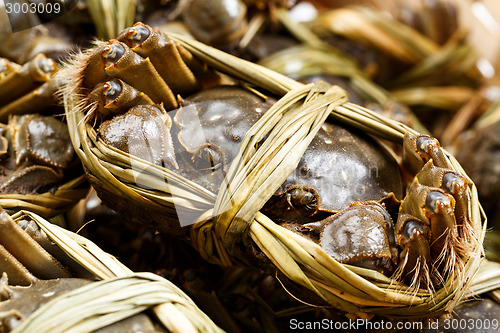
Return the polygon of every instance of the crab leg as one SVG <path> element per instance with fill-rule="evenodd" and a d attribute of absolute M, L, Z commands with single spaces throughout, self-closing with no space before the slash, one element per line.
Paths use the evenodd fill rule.
<path fill-rule="evenodd" d="M 200 86 L 194 74 L 182 59 L 173 41 L 168 39 L 165 35 L 138 21 L 134 26 L 123 31 L 116 39 L 126 44 L 133 50 L 145 58 L 149 58 L 158 72 L 173 91 L 182 95 L 187 95 L 197 90 L 199 90 Z"/>
<path fill-rule="evenodd" d="M 435 259 L 439 257 L 444 249 L 451 245 L 448 243 L 456 238 L 456 229 L 454 209 L 455 203 L 453 196 L 444 192 L 442 189 L 429 187 L 421 185 L 416 178 L 408 189 L 408 193 L 400 208 L 400 214 L 405 213 L 412 215 L 425 223 L 430 227 L 431 233 L 431 238 L 430 242 L 432 257 Z"/>
<path fill-rule="evenodd" d="M 5 104 L 25 94 L 39 86 L 42 83 L 48 81 L 57 69 L 57 66 L 53 60 L 46 57 L 42 54 L 40 54 L 24 65 L 17 70 L 12 72 L 1 79 L 0 80 L 0 104 Z"/>
<path fill-rule="evenodd" d="M 220 84 L 220 77 L 205 64 L 201 62 L 193 56 L 193 54 L 181 45 L 177 43 L 176 47 L 182 59 L 187 65 L 194 74 L 197 79 L 201 84 L 203 89 L 205 89 Z"/>
<path fill-rule="evenodd" d="M 112 39 L 104 49 L 103 55 L 108 61 L 104 71 L 110 76 L 119 78 L 132 85 L 137 89 L 144 92 L 156 103 L 163 103 L 167 110 L 173 109 L 178 107 L 177 101 L 172 91 L 158 73 L 151 62 L 148 58 L 144 59 L 139 55 L 134 52 L 125 44 Z"/>
<path fill-rule="evenodd" d="M 119 79 L 113 79 L 106 82 L 99 83 L 89 95 L 89 102 L 91 105 L 95 104 L 89 114 L 101 121 L 106 119 L 114 115 L 123 113 L 131 107 L 139 105 L 153 105 L 154 103 L 147 95 L 141 92 Z"/>
<path fill-rule="evenodd" d="M 6 250 L 28 269 L 33 275 L 43 279 L 49 279 L 61 277 L 68 277 L 70 276 L 67 270 L 35 241 L 18 226 L 7 213 L 0 208 L 0 242 Z M 2 261 L 10 259 L 3 257 Z"/>
<path fill-rule="evenodd" d="M 108 44 L 102 45 L 88 58 L 87 65 L 82 73 L 83 77 L 82 86 L 88 89 L 94 89 L 99 83 L 107 81 L 111 77 L 118 78 L 149 96 L 156 103 L 163 103 L 165 108 L 169 110 L 178 107 L 178 103 L 172 91 L 158 73 L 149 59 L 145 59 L 133 51 L 125 44 L 116 40 L 111 40 Z"/>
<path fill-rule="evenodd" d="M 56 92 L 61 86 L 60 80 L 52 79 L 44 83 L 39 87 L 25 95 L 0 108 L 0 121 L 5 122 L 7 121 L 10 115 L 20 115 L 28 113 L 38 113 L 43 111 L 50 106 L 57 102 Z"/>
<path fill-rule="evenodd" d="M 451 194 L 455 200 L 455 208 L 454 210 L 460 234 L 460 236 L 467 236 L 470 228 L 472 228 L 469 212 L 468 201 L 466 193 L 467 187 L 467 181 L 465 177 L 452 170 L 437 167 L 430 161 L 428 161 L 417 176 L 419 182 L 423 185 L 442 188 L 447 193 Z"/>
<path fill-rule="evenodd" d="M 2 264 L 2 273 L 6 273 L 11 283 L 17 285 L 29 285 L 38 279 L 30 273 L 28 269 L 21 264 L 13 255 L 6 250 L 4 246 L 0 245 L 0 260 Z"/>
<path fill-rule="evenodd" d="M 416 136 L 407 132 L 404 137 L 403 152 L 403 160 L 406 166 L 415 174 L 423 167 L 425 163 L 432 159 L 435 166 L 444 168 L 448 168 L 448 163 L 440 147 L 439 141 L 436 139 L 427 135 L 422 135 Z"/>
<path fill-rule="evenodd" d="M 63 177 L 61 170 L 56 170 L 50 167 L 41 165 L 30 165 L 32 166 L 21 167 L 17 169 L 6 179 L 5 179 L 0 187 L 0 193 L 18 193 L 25 194 L 37 192 L 38 190 L 43 189 L 53 186 L 61 181 Z"/>
<path fill-rule="evenodd" d="M 8 75 L 13 72 L 14 72 L 18 71 L 21 66 L 13 62 L 12 62 L 5 58 L 0 58 L 0 82 Z"/>
<path fill-rule="evenodd" d="M 419 286 L 422 281 L 425 285 L 430 285 L 431 280 L 429 272 L 432 266 L 431 254 L 429 240 L 429 235 L 430 231 L 427 225 L 409 214 L 400 214 L 396 227 L 397 232 L 396 235 L 398 243 L 403 249 L 400 255 L 400 263 L 395 275 L 403 274 L 403 278 L 411 285 Z"/>

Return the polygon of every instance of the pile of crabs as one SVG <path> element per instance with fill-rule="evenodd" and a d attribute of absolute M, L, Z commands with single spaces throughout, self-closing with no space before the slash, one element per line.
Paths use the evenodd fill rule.
<path fill-rule="evenodd" d="M 82 172 L 76 157 L 57 93 L 60 89 L 81 97 L 86 122 L 96 131 L 98 140 L 110 147 L 176 173 L 213 193 L 217 194 L 247 132 L 280 97 L 240 82 L 212 69 L 158 29 L 139 22 L 121 32 L 114 40 L 94 42 L 93 46 L 73 56 L 73 64 L 59 72 L 60 52 L 51 59 L 40 53 L 19 65 L 6 58 L 0 58 L 0 187 L 1 195 L 35 195 L 55 191 L 63 184 Z M 329 118 L 325 121 L 300 160 L 296 168 L 262 208 L 261 212 L 283 227 L 317 244 L 331 257 L 341 263 L 374 270 L 418 290 L 423 287 L 432 290 L 440 288 L 449 276 L 462 270 L 472 240 L 478 238 L 471 217 L 467 178 L 453 168 L 436 138 L 426 134 L 418 135 L 408 132 L 401 147 Z M 285 44 L 277 46 L 267 40 L 263 50 L 257 48 L 264 38 L 254 40 L 256 50 L 235 50 L 232 40 L 241 38 L 248 23 L 242 19 L 247 11 L 277 6 L 279 2 L 268 7 L 259 1 L 252 2 L 255 8 L 238 1 L 239 13 L 226 22 L 210 36 L 200 32 L 205 30 L 192 17 L 204 11 L 192 11 L 204 3 L 182 1 L 173 13 L 184 20 L 195 38 L 252 60 L 272 52 L 273 47 L 287 47 L 289 36 L 284 36 Z M 45 250 L 20 236 L 21 243 L 2 244 L 1 258 L 12 265 L 9 283 L 30 284 L 43 289 L 42 281 L 58 277 L 80 277 L 78 269 L 66 267 L 57 256 L 46 249 L 49 265 L 54 266 L 55 273 L 44 276 L 38 264 L 22 256 L 13 248 L 24 242 L 40 253 Z M 124 203 L 114 196 L 89 174 L 89 180 L 105 206 L 116 211 L 107 210 L 107 222 L 116 229 L 119 220 L 142 220 L 140 215 L 124 208 Z M 148 230 L 148 221 L 141 221 L 146 227 L 129 227 L 141 231 L 134 244 L 147 242 L 159 238 L 162 230 Z M 160 271 L 162 263 L 135 258 L 138 268 Z M 97 240 L 113 244 L 98 227 L 89 226 Z M 13 221 L 2 211 L 0 223 L 12 229 Z M 331 79 L 348 89 L 349 83 L 342 79 L 325 76 L 325 80 Z M 5 327 L 14 327 L 19 319 L 9 315 Z M 150 22 L 162 18 L 165 14 L 153 12 Z M 31 223 L 31 239 L 41 233 Z M 29 223 L 25 221 L 18 224 L 29 233 Z M 10 288 L 4 278 L 0 283 L 4 291 Z M 48 42 L 47 53 L 58 48 Z M 71 47 L 61 41 L 65 53 Z M 169 7 L 167 17 L 175 17 Z M 352 91 L 352 99 L 360 98 Z"/>

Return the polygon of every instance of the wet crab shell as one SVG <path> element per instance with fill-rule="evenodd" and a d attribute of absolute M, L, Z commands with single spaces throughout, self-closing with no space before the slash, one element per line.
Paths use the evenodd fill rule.
<path fill-rule="evenodd" d="M 275 101 L 272 97 L 263 98 L 250 91 L 237 86 L 219 86 L 204 90 L 188 97 L 182 103 L 182 107 L 175 112 L 174 121 L 177 128 L 176 137 L 179 143 L 178 150 L 179 161 L 183 165 L 178 169 L 182 174 L 191 179 L 197 179 L 200 184 L 214 191 L 218 190 L 231 162 L 235 157 L 240 144 L 249 128 L 264 114 Z"/>
<path fill-rule="evenodd" d="M 242 37 L 246 29 L 247 23 L 246 19 L 247 9 L 245 2 L 240 0 L 218 1 L 207 2 L 202 0 L 189 0 L 180 2 L 183 20 L 189 30 L 196 38 L 204 43 L 212 45 L 226 45 L 238 40 Z"/>
<path fill-rule="evenodd" d="M 271 97 L 266 101 L 251 91 L 237 86 L 217 86 L 196 93 L 182 100 L 181 108 L 161 113 L 158 106 L 135 106 L 124 114 L 104 122 L 99 128 L 99 136 L 109 145 L 146 160 L 171 169 L 202 186 L 214 192 L 218 191 L 245 134 L 275 101 Z M 402 183 L 398 165 L 389 153 L 369 137 L 351 129 L 327 121 L 322 127 L 300 161 L 297 168 L 264 207 L 263 211 L 282 225 L 316 241 L 326 250 L 331 248 L 329 236 L 318 238 L 300 230 L 300 225 L 309 222 L 322 220 L 355 201 L 364 200 L 382 200 L 389 197 L 402 196 Z M 347 249 L 344 245 L 342 250 L 349 258 L 339 258 L 340 262 L 353 263 L 390 272 L 396 260 L 392 220 L 385 208 L 374 202 L 373 206 L 384 212 L 376 228 L 374 224 L 368 225 L 366 219 L 348 227 L 358 230 L 378 229 L 379 233 L 373 233 L 373 243 L 362 242 L 354 249 Z M 154 120 L 149 116 L 143 116 L 141 120 L 134 121 L 129 117 L 137 116 L 140 109 L 154 109 L 158 112 L 154 127 L 145 125 Z M 94 183 L 103 201 L 117 209 L 124 210 L 124 205 L 116 206 L 99 183 Z M 137 135 L 146 135 L 142 128 L 163 128 L 164 134 L 159 136 L 150 131 L 147 139 L 137 140 Z M 174 143 L 166 150 L 160 145 L 166 141 Z M 173 116 L 173 125 L 162 120 Z M 171 151 L 170 158 L 164 158 L 163 151 Z M 366 207 L 354 213 L 363 214 Z M 158 156 L 159 160 L 152 160 L 150 156 Z M 181 224 L 187 218 L 180 215 Z M 176 164 L 169 163 L 172 157 Z M 361 231 L 357 237 L 364 237 Z M 333 258 L 338 257 L 327 251 Z M 336 254 L 339 249 L 332 249 Z M 375 217 L 367 215 L 367 219 Z"/>
<path fill-rule="evenodd" d="M 347 208 L 349 204 L 356 201 L 379 200 L 393 193 L 397 198 L 402 198 L 402 180 L 399 171 L 399 167 L 390 153 L 371 138 L 358 131 L 327 122 L 322 127 L 301 159 L 297 168 L 283 184 L 265 209 L 273 218 L 299 223 L 310 222 L 326 215 L 320 213 L 331 213 Z"/>
<path fill-rule="evenodd" d="M 218 190 L 245 134 L 273 103 L 274 99 L 263 100 L 254 93 L 236 86 L 220 86 L 204 90 L 184 99 L 180 108 L 170 111 L 174 119 L 174 126 L 170 126 L 170 119 L 166 113 L 158 113 L 155 119 L 144 115 L 136 121 L 131 117 L 141 109 L 159 109 L 151 106 L 139 106 L 132 108 L 122 116 L 117 116 L 99 126 L 99 134 L 107 144 L 159 165 L 164 164 L 188 178 L 213 191 Z M 352 201 L 381 200 L 393 192 L 398 198 L 402 198 L 402 184 L 398 166 L 390 154 L 369 137 L 360 133 L 329 122 L 325 123 L 303 156 L 295 172 L 291 174 L 279 190 L 263 209 L 278 221 L 304 223 L 323 218 L 327 215 L 347 207 Z M 141 126 L 167 131 L 161 136 L 141 130 Z M 151 121 L 166 116 L 167 124 L 163 120 L 157 125 L 146 125 Z M 134 133 L 144 133 L 149 139 L 136 139 Z M 166 149 L 156 145 L 169 144 Z M 160 152 L 168 152 L 167 158 Z M 159 156 L 153 159 L 149 156 Z"/>
<path fill-rule="evenodd" d="M 123 114 L 106 121 L 99 126 L 97 139 L 102 140 L 108 145 L 157 165 L 165 167 L 214 192 L 218 190 L 246 132 L 256 120 L 260 118 L 275 100 L 271 98 L 267 100 L 245 88 L 234 86 L 218 86 L 201 91 L 182 100 L 180 108 L 166 112 L 161 105 L 138 105 L 131 108 Z M 145 209 L 139 204 L 112 199 L 111 190 L 89 172 L 88 177 L 104 202 L 114 209 L 129 212 L 132 217 L 142 223 L 152 224 L 157 228 L 175 234 L 185 234 L 185 230 L 172 223 L 174 219 L 182 219 L 181 223 L 192 224 L 197 216 L 184 215 L 174 211 L 171 217 L 165 218 L 160 213 Z"/>

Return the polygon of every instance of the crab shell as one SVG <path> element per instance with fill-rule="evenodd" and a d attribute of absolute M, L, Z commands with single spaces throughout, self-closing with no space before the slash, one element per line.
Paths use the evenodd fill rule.
<path fill-rule="evenodd" d="M 184 22 L 194 37 L 204 43 L 217 46 L 226 45 L 238 40 L 243 36 L 247 26 L 246 13 L 247 15 L 247 7 L 244 1 L 238 0 L 213 1 L 209 2 L 201 0 L 185 0 L 180 2 L 180 5 Z"/>
<path fill-rule="evenodd" d="M 221 184 L 230 162 L 234 157 L 247 130 L 271 105 L 274 100 L 270 98 L 267 101 L 255 93 L 241 87 L 221 86 L 204 90 L 181 101 L 181 107 L 167 112 L 159 105 L 137 105 L 124 113 L 104 122 L 99 126 L 98 137 L 109 145 L 135 156 L 171 170 L 216 193 Z M 174 211 L 172 216 L 143 207 L 140 203 L 113 199 L 112 190 L 105 187 L 103 183 L 89 173 L 89 178 L 102 200 L 111 208 L 126 214 L 139 223 L 145 223 L 174 235 L 185 235 L 188 230 L 172 223 L 176 218 L 180 220 L 179 213 Z M 192 224 L 199 217 L 182 215 L 183 224 Z"/>

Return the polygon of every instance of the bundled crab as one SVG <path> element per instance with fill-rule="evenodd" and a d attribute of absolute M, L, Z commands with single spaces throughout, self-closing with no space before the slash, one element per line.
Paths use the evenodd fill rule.
<path fill-rule="evenodd" d="M 463 295 L 481 257 L 482 218 L 474 187 L 455 160 L 443 150 L 435 139 L 348 102 L 344 90 L 321 83 L 304 85 L 254 64 L 246 62 L 187 38 L 173 34 L 167 35 L 138 22 L 109 42 L 99 42 L 95 47 L 76 57 L 62 74 L 71 79 L 63 92 L 72 142 L 91 182 L 104 202 L 111 207 L 155 228 L 189 239 L 207 260 L 228 266 L 236 261 L 253 262 L 277 269 L 285 276 L 316 294 L 318 300 L 349 312 L 369 311 L 397 316 L 434 316 L 450 310 Z M 402 143 L 404 164 L 400 166 L 379 138 Z M 447 298 L 437 306 L 431 301 Z M 253 86 L 242 86 L 239 81 L 245 81 Z"/>

